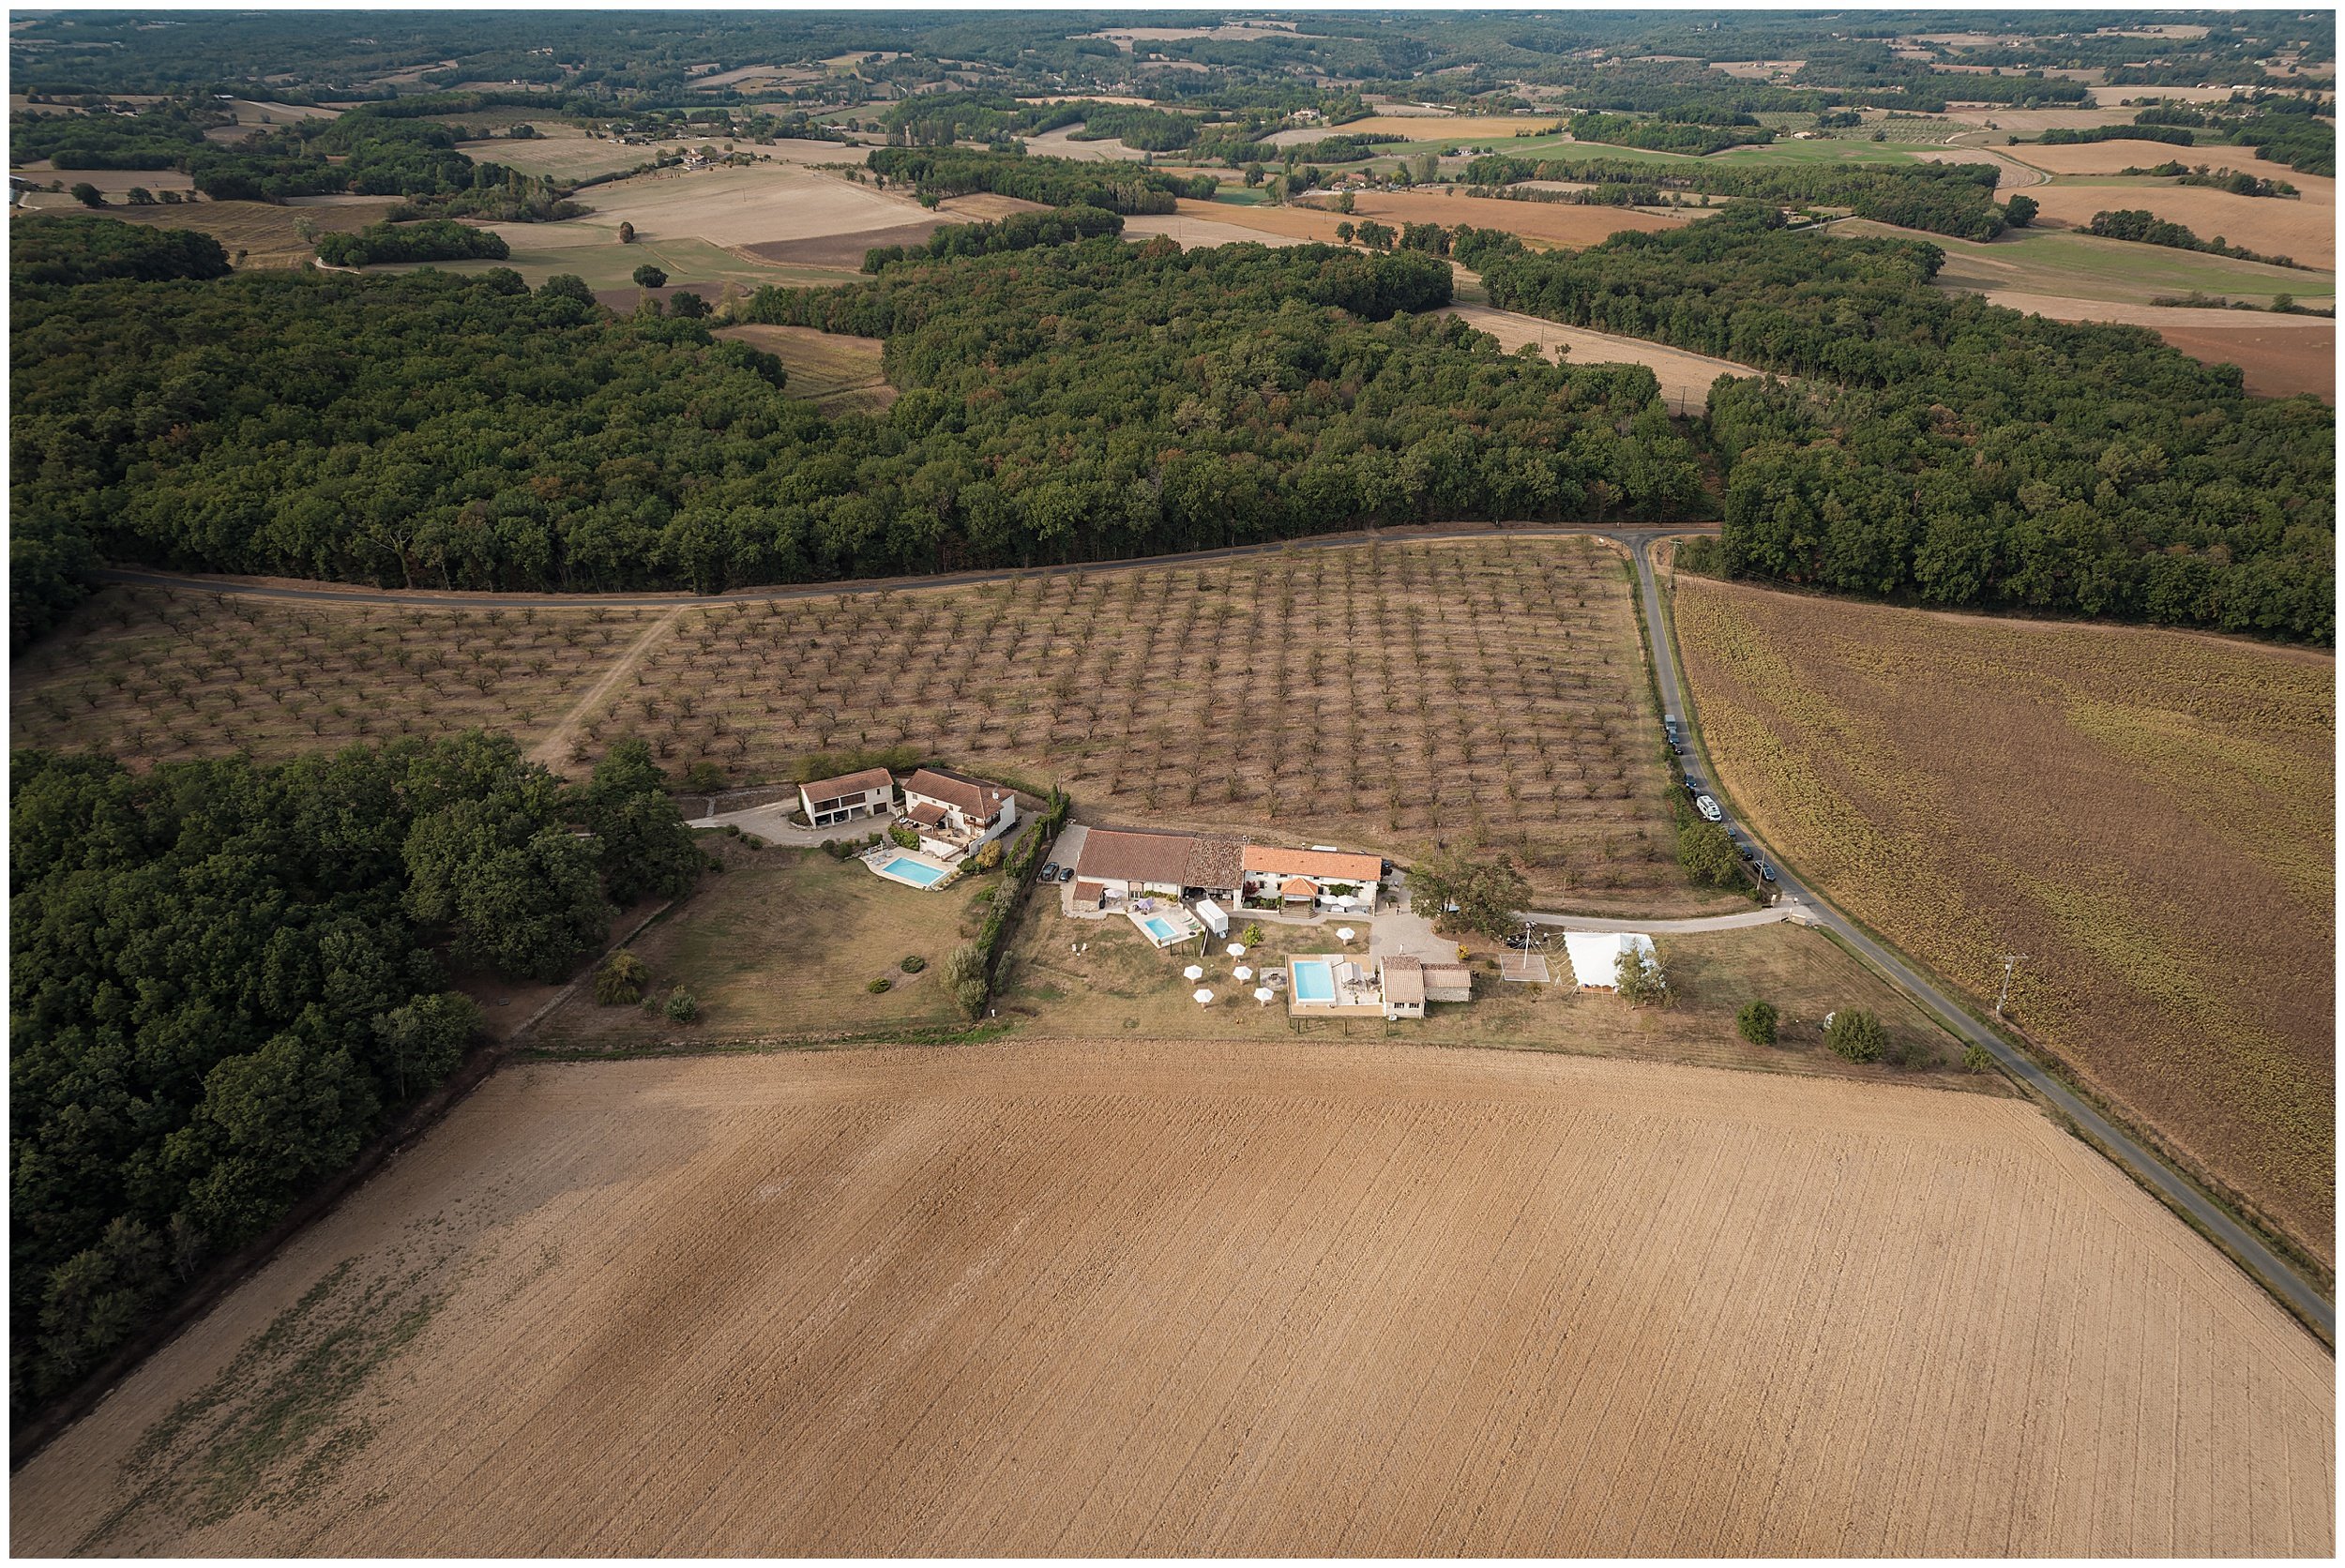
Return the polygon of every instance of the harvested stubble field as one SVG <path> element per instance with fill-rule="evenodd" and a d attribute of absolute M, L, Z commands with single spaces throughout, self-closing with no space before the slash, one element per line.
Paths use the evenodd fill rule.
<path fill-rule="evenodd" d="M 1667 915 L 1745 907 L 1730 896 L 1688 889 L 1675 860 L 1669 791 L 1621 551 L 1591 536 L 1362 545 L 1202 566 L 1052 574 L 963 589 L 868 591 L 784 602 L 688 601 L 609 694 L 579 714 L 562 761 L 580 773 L 614 739 L 642 732 L 673 770 L 707 760 L 742 783 L 791 777 L 809 758 L 906 745 L 975 772 L 1043 787 L 1057 781 L 1101 817 L 1200 826 L 1257 823 L 1294 836 L 1412 857 L 1436 839 L 1516 853 L 1548 906 Z M 23 742 L 98 745 L 137 760 L 249 747 L 263 755 L 392 732 L 434 733 L 487 721 L 533 743 L 552 736 L 655 612 L 540 609 L 420 611 L 309 606 L 110 587 L 18 667 L 11 707 Z"/>
<path fill-rule="evenodd" d="M 2326 1264 L 2335 1259 L 2334 658 L 2182 632 L 1994 620 L 1854 604 L 1679 577 L 1677 628 L 1713 764 L 1755 827 L 1842 907 L 1950 980 L 1984 1011 L 1995 1002 L 2005 954 L 2028 954 L 2013 979 L 2009 1018 L 2083 1082 Z"/>
<path fill-rule="evenodd" d="M 2335 204 L 2280 198 L 2242 196 L 2215 188 L 2147 182 L 2116 186 L 2063 182 L 2028 189 L 2042 210 L 2039 219 L 2084 228 L 2099 211 L 2148 210 L 2157 218 L 2186 226 L 2204 241 L 2218 237 L 2264 256 L 2286 257 L 2312 271 L 2300 273 L 2304 294 L 2329 292 L 2334 288 L 2337 212 Z M 2145 247 L 2165 252 L 2172 248 Z"/>
<path fill-rule="evenodd" d="M 1655 371 L 1662 396 L 1672 408 L 1702 409 L 1717 376 L 1755 376 L 1762 372 L 1741 365 L 1642 339 L 1603 333 L 1518 312 L 1479 305 L 1458 305 L 1448 310 L 1474 326 L 1493 336 L 1503 350 L 1512 353 L 1527 342 L 1536 342 L 1549 356 L 1567 365 L 1626 363 L 1644 365 Z"/>
<path fill-rule="evenodd" d="M 893 404 L 899 392 L 885 382 L 882 365 L 883 339 L 825 333 L 813 328 L 768 324 L 736 324 L 718 329 L 718 337 L 741 340 L 777 355 L 788 370 L 790 395 L 814 400 L 825 413 L 877 413 Z"/>
<path fill-rule="evenodd" d="M 2213 308 L 2156 307 L 1990 290 L 1985 295 L 1992 303 L 2057 320 L 2101 322 L 2151 326 L 2174 348 L 2207 364 L 2235 364 L 2242 369 L 2246 390 L 2258 396 L 2281 397 L 2308 392 L 2335 402 L 2335 323 L 2329 319 Z"/>
<path fill-rule="evenodd" d="M 2326 304 L 2334 298 L 2335 275 L 2095 236 L 2078 231 L 2033 229 L 2012 233 L 1991 243 L 1975 243 L 1854 219 L 1833 224 L 1831 232 L 1926 241 L 1942 249 L 1946 259 L 1935 279 L 1940 286 L 1985 293 L 2005 290 L 2140 306 L 2193 290 L 2228 298 L 2268 301 L 2284 292 L 2307 304 Z"/>
<path fill-rule="evenodd" d="M 1660 1555 L 2325 1555 L 2334 1544 L 2334 1366 L 2317 1344 L 2179 1223 L 2023 1101 L 1630 1063 L 1396 1048 L 1082 1042 L 521 1067 L 495 1076 L 431 1136 L 176 1340 L 13 1480 L 12 1547 L 21 1554 Z"/>

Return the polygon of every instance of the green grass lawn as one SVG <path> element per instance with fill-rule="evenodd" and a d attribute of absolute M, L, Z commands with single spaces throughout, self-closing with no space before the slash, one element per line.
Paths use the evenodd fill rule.
<path fill-rule="evenodd" d="M 999 889 L 1002 876 L 976 877 L 930 892 L 881 879 L 857 861 L 834 861 L 819 850 L 749 849 L 740 841 L 711 833 L 700 836 L 703 845 L 718 847 L 728 870 L 706 878 L 692 897 L 638 940 L 632 948 L 653 970 L 656 1001 L 679 985 L 699 999 L 700 1018 L 679 1026 L 638 1006 L 598 1006 L 586 986 L 546 1020 L 536 1044 L 565 1048 L 628 1048 L 683 1035 L 704 1039 L 744 1039 L 951 1025 L 960 1018 L 941 974 L 946 956 L 974 932 L 975 901 Z M 919 972 L 905 975 L 900 961 L 915 955 L 926 961 Z M 873 994 L 868 985 L 881 976 L 891 980 L 887 991 Z"/>
<path fill-rule="evenodd" d="M 2323 306 L 2335 297 L 2333 273 L 2285 268 L 2180 249 L 2102 238 L 2075 231 L 2020 230 L 1983 244 L 1856 220 L 1833 225 L 1836 233 L 1875 234 L 1927 240 L 1947 253 L 1937 280 L 1943 285 L 1978 291 L 2008 290 L 2121 303 L 2147 304 L 2154 298 L 2191 292 L 2264 299 L 2284 292 L 2309 305 Z"/>

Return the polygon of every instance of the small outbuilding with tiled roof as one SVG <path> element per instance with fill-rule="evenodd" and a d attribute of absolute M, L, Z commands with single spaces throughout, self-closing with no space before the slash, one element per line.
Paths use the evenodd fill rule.
<path fill-rule="evenodd" d="M 886 815 L 894 809 L 894 783 L 885 768 L 871 768 L 835 777 L 809 781 L 800 786 L 801 806 L 811 827 L 826 827 L 869 815 Z"/>

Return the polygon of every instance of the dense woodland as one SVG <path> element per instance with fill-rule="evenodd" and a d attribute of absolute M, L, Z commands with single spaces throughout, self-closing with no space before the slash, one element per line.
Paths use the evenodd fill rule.
<path fill-rule="evenodd" d="M 1662 166 L 1597 158 L 1537 158 L 1490 153 L 1470 159 L 1463 175 L 1469 184 L 1537 199 L 1573 200 L 1585 204 L 1650 205 L 1677 191 L 1783 204 L 1845 207 L 1858 217 L 1961 238 L 1987 241 L 2005 232 L 2006 219 L 1993 202 L 1999 172 L 1983 164 L 1860 164 L 1762 165 L 1704 163 Z M 1592 188 L 1575 192 L 1513 191 L 1506 188 L 1529 180 L 1573 182 Z"/>
<path fill-rule="evenodd" d="M 870 282 L 812 293 L 760 290 L 746 316 L 881 336 L 899 400 L 886 415 L 830 417 L 787 395 L 778 362 L 701 322 L 647 312 L 614 318 L 573 279 L 529 290 L 513 275 L 241 275 L 208 282 L 105 282 L 23 291 L 14 304 L 13 529 L 20 564 L 110 557 L 203 569 L 478 588 L 699 588 L 1151 553 L 1310 534 L 1382 520 L 1681 516 L 1700 494 L 1692 451 L 1663 416 L 1652 373 L 1635 366 L 1562 369 L 1510 355 L 1455 319 L 1422 315 L 1451 297 L 1447 264 L 1419 253 L 1375 257 L 1324 246 L 1194 250 L 1099 240 L 887 269 Z M 64 569 L 19 572 L 11 592 L 19 626 L 39 627 L 74 592 Z"/>
<path fill-rule="evenodd" d="M 260 1235 L 455 1068 L 479 1029 L 479 1007 L 449 982 L 449 967 L 518 980 L 560 979 L 600 946 L 617 903 L 684 892 L 704 864 L 642 743 L 621 743 L 583 787 L 567 790 L 506 738 L 476 732 L 452 740 L 361 747 L 265 768 L 239 759 L 168 763 L 140 775 L 105 757 L 18 753 L 10 776 L 11 1395 L 18 1413 L 82 1378 L 215 1259 Z"/>
<path fill-rule="evenodd" d="M 1710 398 L 1710 433 L 1728 472 L 1723 558 L 1730 571 L 1923 602 L 2141 619 L 2327 643 L 2334 641 L 2334 415 L 2316 400 L 2248 398 L 2233 367 L 2202 367 L 2143 328 L 2050 322 L 1929 287 L 1944 254 L 1928 243 L 1783 232 L 1773 211 L 1754 208 L 1663 234 L 1625 234 L 1575 255 L 1530 252 L 1509 234 L 1460 229 L 1453 252 L 1482 274 L 1496 305 L 1738 360 L 1800 381 L 1722 380 Z"/>
<path fill-rule="evenodd" d="M 910 186 L 923 198 L 942 199 L 985 191 L 1057 206 L 1082 205 L 1125 215 L 1166 214 L 1175 210 L 1176 198 L 1210 199 L 1218 186 L 1213 175 L 1179 176 L 1119 161 L 1087 162 L 1059 158 L 945 149 L 874 148 L 867 166 L 879 178 Z"/>
<path fill-rule="evenodd" d="M 373 224 L 355 233 L 327 233 L 317 236 L 316 249 L 319 259 L 328 265 L 356 267 L 378 264 L 432 262 L 453 260 L 506 260 L 510 254 L 508 243 L 493 232 L 447 219 L 429 219 L 416 222 Z"/>

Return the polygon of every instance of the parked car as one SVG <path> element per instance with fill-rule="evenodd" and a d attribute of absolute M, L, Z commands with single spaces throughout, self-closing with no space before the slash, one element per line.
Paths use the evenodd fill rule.
<path fill-rule="evenodd" d="M 1050 884 L 1056 881 L 1059 868 L 1056 863 L 1047 863 L 1041 871 L 1038 880 L 1042 884 Z"/>
<path fill-rule="evenodd" d="M 1061 882 L 1070 882 L 1074 880 L 1076 875 L 1075 868 L 1071 866 L 1064 866 L 1059 868 L 1057 880 Z"/>
<path fill-rule="evenodd" d="M 1702 793 L 1701 781 L 1689 775 L 1684 779 L 1684 788 L 1689 796 L 1698 796 Z"/>
<path fill-rule="evenodd" d="M 1722 821 L 1722 812 L 1715 801 L 1705 794 L 1698 794 L 1694 801 L 1695 809 L 1708 822 L 1717 822 Z"/>
<path fill-rule="evenodd" d="M 1506 946 L 1519 950 L 1536 950 L 1542 945 L 1543 939 L 1523 933 L 1515 933 L 1504 938 Z"/>
<path fill-rule="evenodd" d="M 1777 877 L 1771 867 L 1762 859 L 1756 863 L 1756 870 L 1763 882 L 1772 883 L 1777 881 Z"/>

